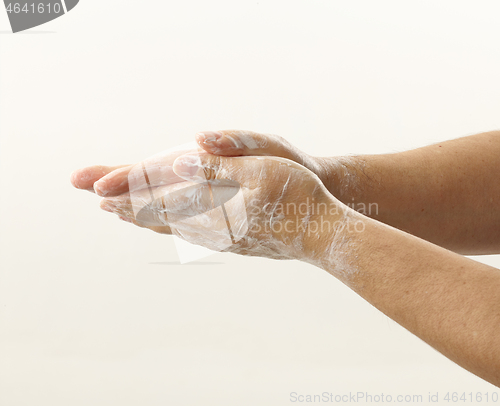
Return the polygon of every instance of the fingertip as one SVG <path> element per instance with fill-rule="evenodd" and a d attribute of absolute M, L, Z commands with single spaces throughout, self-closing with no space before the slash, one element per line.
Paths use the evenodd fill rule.
<path fill-rule="evenodd" d="M 206 143 L 205 141 L 205 137 L 203 133 L 197 133 L 195 136 L 195 140 L 199 146 L 199 147 L 208 152 L 212 152 L 213 148 L 213 146 Z"/>
<path fill-rule="evenodd" d="M 117 184 L 115 176 L 109 174 L 113 173 L 121 179 L 119 176 L 126 176 L 126 175 L 130 169 L 130 165 L 110 166 L 95 165 L 77 170 L 71 173 L 70 178 L 72 185 L 76 188 L 93 192 L 95 192 L 100 196 L 105 196 L 111 193 L 115 193 L 119 194 L 124 192 L 125 184 L 121 183 Z"/>
<path fill-rule="evenodd" d="M 70 176 L 70 181 L 73 187 L 78 188 L 79 188 L 79 181 L 78 183 L 79 177 L 79 173 L 78 175 L 79 170 L 76 170 L 72 172 Z"/>
<path fill-rule="evenodd" d="M 93 184 L 93 188 L 96 194 L 101 197 L 105 197 L 108 193 L 108 192 L 105 187 L 104 182 L 103 182 L 99 180 Z"/>
<path fill-rule="evenodd" d="M 88 181 L 90 177 L 89 173 L 87 168 L 83 169 L 79 169 L 72 172 L 70 176 L 70 181 L 73 186 L 78 189 L 87 190 L 89 189 Z"/>
<path fill-rule="evenodd" d="M 209 152 L 217 155 L 230 156 L 236 156 L 260 154 L 261 144 L 261 135 L 250 131 L 238 130 L 223 130 L 216 133 L 210 133 L 210 135 L 203 137 L 200 135 L 197 139 L 200 146 Z M 216 140 L 213 138 L 212 134 L 217 134 Z"/>
<path fill-rule="evenodd" d="M 222 133 L 218 131 L 203 131 L 205 132 L 201 132 L 197 133 L 195 138 L 201 142 L 209 142 L 207 143 L 215 142 L 221 138 L 222 137 Z"/>
<path fill-rule="evenodd" d="M 105 174 L 107 168 L 100 166 L 92 166 L 76 170 L 70 174 L 70 180 L 74 187 L 79 189 L 93 191 L 93 184 L 101 177 Z"/>
<path fill-rule="evenodd" d="M 200 132 L 195 135 L 195 139 L 199 146 L 206 151 L 211 153 L 215 153 L 220 152 L 221 148 L 220 141 L 223 135 L 219 132 L 209 131 Z"/>
<path fill-rule="evenodd" d="M 197 143 L 202 147 L 205 140 L 205 133 L 201 132 L 195 134 L 195 139 Z"/>
<path fill-rule="evenodd" d="M 109 212 L 113 212 L 113 207 L 112 203 L 110 199 L 102 199 L 99 205 L 102 210 Z"/>

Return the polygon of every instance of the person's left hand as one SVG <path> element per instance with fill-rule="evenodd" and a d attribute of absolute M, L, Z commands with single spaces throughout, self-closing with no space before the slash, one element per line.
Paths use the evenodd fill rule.
<path fill-rule="evenodd" d="M 117 196 L 104 198 L 100 206 L 137 225 L 165 233 L 173 233 L 190 242 L 220 251 L 229 251 L 245 255 L 254 255 L 272 258 L 311 260 L 320 245 L 319 241 L 336 233 L 343 223 L 350 210 L 331 195 L 316 175 L 304 167 L 287 159 L 272 157 L 224 157 L 202 153 L 182 155 L 174 158 L 167 157 L 163 166 L 157 158 L 151 168 L 146 162 L 136 166 L 155 179 L 154 185 L 135 190 L 129 186 L 129 191 Z M 123 169 L 118 169 L 102 179 L 109 184 L 118 184 L 123 177 Z M 319 221 L 323 226 L 327 220 L 329 229 L 319 234 Z M 128 167 L 128 177 L 132 171 Z"/>

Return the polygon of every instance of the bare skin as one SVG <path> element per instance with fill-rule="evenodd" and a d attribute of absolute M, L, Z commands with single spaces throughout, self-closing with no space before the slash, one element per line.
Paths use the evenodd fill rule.
<path fill-rule="evenodd" d="M 391 318 L 461 366 L 495 385 L 500 387 L 500 271 L 495 268 L 482 264 L 365 216 L 365 229 L 363 233 L 349 233 L 349 251 L 344 255 L 354 273 L 350 278 L 343 277 L 329 261 L 329 237 L 321 240 L 326 253 L 318 259 L 319 266 L 340 279 L 357 293 Z"/>
<path fill-rule="evenodd" d="M 500 131 L 495 131 L 448 141 L 404 152 L 391 154 L 360 156 L 353 159 L 353 163 L 348 170 L 354 173 L 360 184 L 358 188 L 348 188 L 340 200 L 360 202 L 377 202 L 379 207 L 378 215 L 371 217 L 458 253 L 466 255 L 495 254 L 500 252 L 500 185 L 497 180 L 500 175 Z M 327 171 L 326 182 L 337 196 L 342 194 L 334 190 L 339 175 L 334 171 Z M 325 159 L 327 168 L 331 160 Z"/>
<path fill-rule="evenodd" d="M 220 172 L 227 178 L 238 173 L 238 182 L 244 182 L 244 158 L 233 158 L 247 155 L 271 155 L 293 160 L 315 173 L 330 193 L 322 194 L 322 200 L 337 206 L 347 203 L 378 203 L 379 212 L 367 217 L 350 209 L 349 216 L 364 223 L 363 232 L 355 232 L 343 227 L 304 237 L 303 249 L 296 254 L 296 259 L 304 260 L 324 269 L 339 279 L 380 310 L 458 364 L 495 385 L 500 386 L 500 271 L 457 254 L 500 253 L 500 189 L 500 184 L 497 180 L 500 173 L 500 133 L 494 132 L 467 137 L 397 154 L 362 156 L 347 158 L 315 158 L 303 153 L 279 137 L 238 131 L 199 134 L 197 140 L 201 147 L 212 155 L 204 155 L 203 164 L 218 169 L 211 172 L 215 180 Z M 128 192 L 126 180 L 130 166 L 108 168 L 99 166 L 81 169 L 72 175 L 72 184 L 81 189 L 94 190 L 107 201 Z M 146 226 L 129 217 L 122 216 L 131 210 L 117 210 L 105 203 L 103 207 L 140 226 Z M 157 232 L 170 233 L 168 225 L 156 228 L 147 226 Z M 337 213 L 329 219 L 332 224 L 340 220 Z M 225 155 L 224 159 L 213 155 Z"/>

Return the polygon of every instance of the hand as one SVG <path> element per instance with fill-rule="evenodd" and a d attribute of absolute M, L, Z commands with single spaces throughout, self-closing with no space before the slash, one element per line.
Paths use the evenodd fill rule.
<path fill-rule="evenodd" d="M 137 165 L 139 176 L 145 169 L 151 185 L 151 179 L 156 179 L 152 188 L 139 188 L 137 182 L 129 183 L 129 193 L 104 198 L 101 204 L 102 208 L 117 214 L 122 218 L 143 227 L 152 228 L 156 231 L 163 226 L 163 232 L 176 234 L 187 241 L 213 249 L 234 252 L 239 254 L 262 256 L 277 259 L 293 259 L 310 260 L 314 258 L 322 239 L 328 239 L 342 227 L 349 209 L 336 200 L 326 189 L 316 175 L 302 166 L 287 159 L 272 157 L 221 157 L 203 153 L 182 155 L 174 160 L 168 155 L 164 157 L 165 165 L 160 164 L 160 156 Z M 105 181 L 116 186 L 123 175 L 123 168 L 107 175 Z M 321 233 L 318 226 L 326 221 L 328 228 Z M 217 209 L 223 205 L 226 212 L 224 216 Z M 128 168 L 129 179 L 135 170 Z M 160 167 L 164 176 L 157 176 Z M 228 223 L 230 232 L 228 237 Z"/>

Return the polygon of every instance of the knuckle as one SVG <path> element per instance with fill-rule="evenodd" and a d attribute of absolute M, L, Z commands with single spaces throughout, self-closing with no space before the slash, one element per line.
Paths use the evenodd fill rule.
<path fill-rule="evenodd" d="M 213 180 L 218 179 L 220 172 L 221 157 L 219 156 L 209 156 L 211 157 L 207 161 L 203 166 L 205 178 L 208 180 Z"/>

